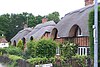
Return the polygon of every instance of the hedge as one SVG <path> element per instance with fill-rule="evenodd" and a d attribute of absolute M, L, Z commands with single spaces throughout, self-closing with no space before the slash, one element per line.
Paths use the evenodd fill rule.
<path fill-rule="evenodd" d="M 40 57 L 40 58 L 44 57 L 48 58 L 53 57 L 56 55 L 56 51 L 57 43 L 51 39 L 41 39 L 38 41 L 31 41 L 27 43 L 27 47 L 26 54 L 28 58 L 32 57 L 33 58 Z"/>
<path fill-rule="evenodd" d="M 89 15 L 89 24 L 88 22 L 89 29 L 89 33 L 90 37 L 89 35 L 90 45 L 90 54 L 93 59 L 94 55 L 94 43 L 93 39 L 94 41 L 93 35 L 93 31 L 94 19 L 94 10 L 92 10 Z M 99 50 L 100 46 L 100 5 L 98 8 L 98 59 L 100 62 L 100 48 Z M 99 65 L 100 67 L 100 63 L 99 61 Z"/>

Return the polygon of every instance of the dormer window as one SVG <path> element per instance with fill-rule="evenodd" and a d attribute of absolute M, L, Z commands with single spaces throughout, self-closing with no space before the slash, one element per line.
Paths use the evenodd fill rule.
<path fill-rule="evenodd" d="M 54 39 L 55 40 L 57 38 L 58 30 L 55 28 L 53 29 L 51 35 L 53 40 Z"/>
<path fill-rule="evenodd" d="M 81 30 L 81 28 L 77 25 L 75 25 L 77 24 L 73 25 L 71 29 L 70 28 L 69 37 L 74 37 L 81 36 L 82 35 Z"/>

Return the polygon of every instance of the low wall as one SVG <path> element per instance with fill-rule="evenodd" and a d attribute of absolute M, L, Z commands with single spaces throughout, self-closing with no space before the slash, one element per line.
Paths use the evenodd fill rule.
<path fill-rule="evenodd" d="M 53 67 L 69 67 L 70 64 L 72 67 L 82 67 L 82 66 L 80 66 L 77 62 L 78 59 L 70 59 L 65 61 L 65 63 L 61 63 L 61 62 L 59 64 L 54 64 Z M 18 67 L 34 67 L 34 65 L 32 65 L 28 62 L 26 60 L 22 60 L 20 59 L 16 61 L 17 62 L 17 65 Z M 10 60 L 7 56 L 0 56 L 0 63 L 8 63 L 8 64 L 12 64 L 14 61 Z M 87 60 L 87 66 L 86 67 L 93 67 L 93 65 L 92 66 L 90 61 L 91 61 L 90 59 L 89 60 Z M 89 61 L 89 62 L 88 62 Z"/>
<path fill-rule="evenodd" d="M 32 65 L 27 62 L 27 61 L 19 59 L 19 60 L 16 61 L 18 66 L 19 67 L 32 67 Z M 0 63 L 4 63 L 11 64 L 14 62 L 11 60 L 6 56 L 0 56 Z"/>

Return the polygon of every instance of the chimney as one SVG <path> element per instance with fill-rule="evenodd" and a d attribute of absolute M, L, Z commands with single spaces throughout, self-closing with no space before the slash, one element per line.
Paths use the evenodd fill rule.
<path fill-rule="evenodd" d="M 48 21 L 48 20 L 45 16 L 42 20 L 42 23 L 44 23 Z"/>
<path fill-rule="evenodd" d="M 85 0 L 85 6 L 92 5 L 94 0 Z"/>

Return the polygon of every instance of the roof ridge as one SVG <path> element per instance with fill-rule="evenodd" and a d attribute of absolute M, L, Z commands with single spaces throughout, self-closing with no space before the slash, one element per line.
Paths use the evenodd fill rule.
<path fill-rule="evenodd" d="M 64 18 L 66 15 L 72 14 L 78 12 L 82 12 L 89 8 L 93 7 L 95 5 L 93 4 L 91 5 L 85 6 L 81 8 L 70 12 L 66 14 L 65 14 Z M 100 4 L 99 2 L 98 4 Z"/>

